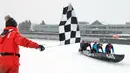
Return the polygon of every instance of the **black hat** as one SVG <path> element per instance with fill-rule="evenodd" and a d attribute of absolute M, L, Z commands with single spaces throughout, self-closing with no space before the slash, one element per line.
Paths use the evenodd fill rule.
<path fill-rule="evenodd" d="M 16 27 L 17 27 L 17 23 L 13 18 L 8 15 L 6 16 L 5 17 L 5 22 L 6 20 L 5 24 L 7 28 L 9 26 Z"/>

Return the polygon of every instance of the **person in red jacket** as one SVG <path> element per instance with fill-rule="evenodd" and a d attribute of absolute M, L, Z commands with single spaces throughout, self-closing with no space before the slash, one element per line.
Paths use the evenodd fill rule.
<path fill-rule="evenodd" d="M 19 49 L 19 45 L 22 46 L 32 48 L 39 49 L 41 51 L 45 50 L 45 47 L 36 43 L 37 42 L 34 42 L 24 37 L 18 32 L 17 23 L 13 18 L 8 15 L 9 16 L 5 16 L 5 27 L 3 31 L 0 36 L 0 73 L 18 73 L 19 69 L 19 56 L 20 58 Z"/>

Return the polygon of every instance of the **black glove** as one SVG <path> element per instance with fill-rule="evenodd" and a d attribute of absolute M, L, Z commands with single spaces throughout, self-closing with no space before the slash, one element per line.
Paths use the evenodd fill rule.
<path fill-rule="evenodd" d="M 42 45 L 39 45 L 39 48 L 37 48 L 41 51 L 44 51 L 45 49 L 46 48 Z"/>

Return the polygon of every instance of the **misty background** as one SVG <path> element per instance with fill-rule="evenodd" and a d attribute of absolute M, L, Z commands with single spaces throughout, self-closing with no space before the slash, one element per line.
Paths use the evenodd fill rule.
<path fill-rule="evenodd" d="M 13 17 L 19 23 L 26 20 L 30 20 L 32 23 L 36 23 L 38 24 L 42 22 L 42 20 L 44 20 L 46 24 L 59 24 L 59 23 L 61 19 L 63 7 L 67 6 L 70 2 L 71 3 L 75 10 L 76 16 L 78 17 L 78 21 L 85 21 L 90 23 L 96 20 L 98 20 L 107 24 L 109 23 L 112 24 L 125 24 L 126 22 L 130 22 L 130 4 L 130 0 L 0 0 L 0 29 L 3 29 L 5 21 L 4 22 L 4 17 L 5 15 L 9 15 Z"/>

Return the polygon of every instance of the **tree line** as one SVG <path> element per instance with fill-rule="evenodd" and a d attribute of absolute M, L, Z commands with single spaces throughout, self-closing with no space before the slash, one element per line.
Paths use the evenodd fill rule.
<path fill-rule="evenodd" d="M 31 30 L 32 22 L 30 20 L 26 20 L 20 23 L 19 24 L 18 26 L 19 30 L 20 33 L 31 32 Z M 45 22 L 43 21 L 39 24 L 41 25 L 45 25 Z"/>

